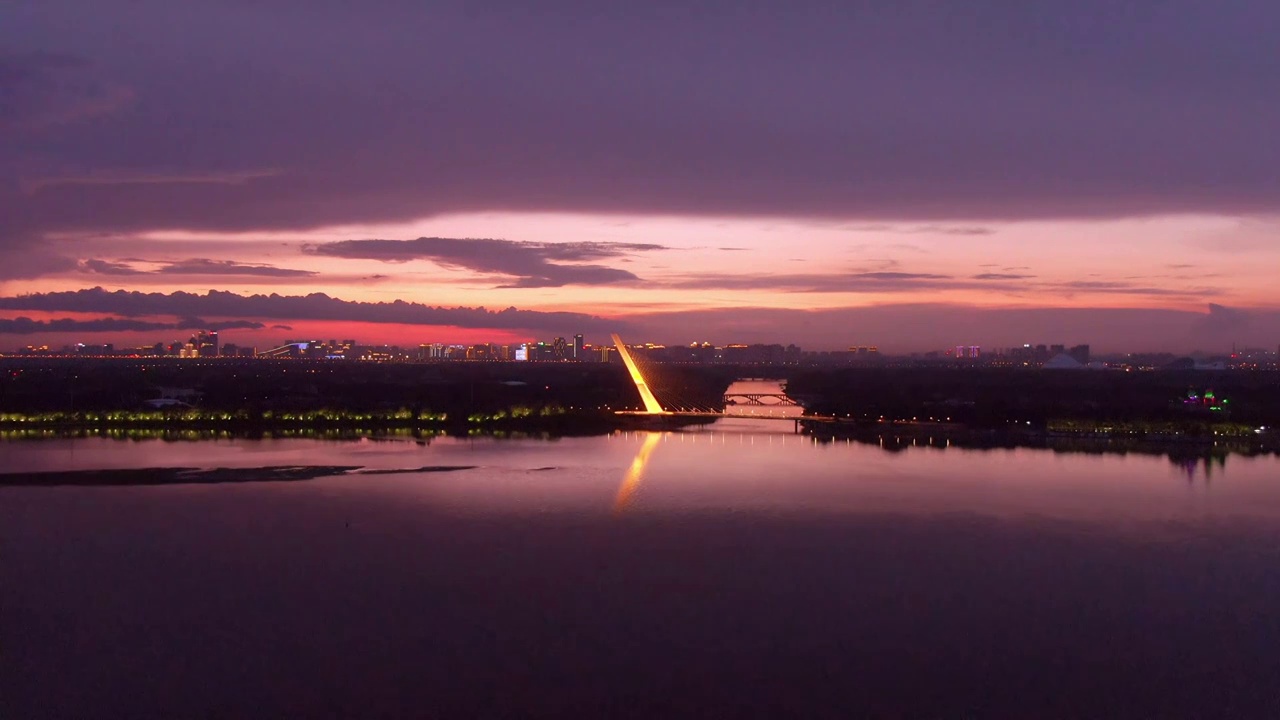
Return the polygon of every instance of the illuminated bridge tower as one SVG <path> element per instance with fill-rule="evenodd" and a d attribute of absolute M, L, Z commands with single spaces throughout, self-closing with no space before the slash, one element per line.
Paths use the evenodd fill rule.
<path fill-rule="evenodd" d="M 615 332 L 611 337 L 629 373 L 639 392 L 645 408 L 645 414 L 671 414 L 663 409 L 649 388 L 644 378 L 631 355 L 629 350 Z"/>

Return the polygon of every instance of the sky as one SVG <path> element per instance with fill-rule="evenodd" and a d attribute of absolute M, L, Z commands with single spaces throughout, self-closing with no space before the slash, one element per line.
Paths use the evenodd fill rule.
<path fill-rule="evenodd" d="M 176 3 L 169 0 L 0 0 L 0 352 L 31 343 L 114 342 L 117 347 L 183 339 L 198 327 L 220 328 L 226 341 L 267 347 L 286 339 L 351 338 L 370 343 L 516 341 L 582 333 L 593 343 L 616 331 L 634 342 L 793 342 L 815 350 L 872 344 L 892 352 L 926 351 L 959 344 L 1090 343 L 1096 351 L 1215 351 L 1280 344 L 1280 50 L 1280 6 L 1270 0 L 1130 2 L 1114 0 L 841 1 L 628 3 L 275 0 Z"/>

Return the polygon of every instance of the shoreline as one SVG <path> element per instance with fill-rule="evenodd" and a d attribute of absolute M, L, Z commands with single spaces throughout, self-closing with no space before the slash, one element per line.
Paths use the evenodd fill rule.
<path fill-rule="evenodd" d="M 906 423 L 896 424 L 802 423 L 807 433 L 819 442 L 851 441 L 880 447 L 888 451 L 900 451 L 913 447 L 950 448 L 988 450 L 1025 448 L 1091 454 L 1119 454 L 1135 453 L 1176 457 L 1203 457 L 1232 454 L 1251 456 L 1280 454 L 1280 440 L 1274 432 L 1259 434 L 1208 435 L 1171 432 L 1133 432 L 1063 431 L 1044 428 L 989 428 L 954 424 Z"/>
<path fill-rule="evenodd" d="M 509 418 L 479 422 L 363 421 L 225 421 L 195 420 L 171 422 L 0 422 L 0 441 L 38 441 L 44 439 L 103 438 L 121 440 L 193 441 L 231 439 L 412 440 L 425 445 L 438 438 L 546 439 L 599 436 L 621 431 L 671 432 L 682 428 L 712 425 L 717 418 L 653 417 L 639 415 L 567 414 L 545 417 Z M 1065 431 L 1042 428 L 991 428 L 948 423 L 881 423 L 816 421 L 799 418 L 801 433 L 820 443 L 851 441 L 895 452 L 913 448 L 988 450 L 1024 448 L 1066 452 L 1113 454 L 1139 453 L 1175 457 L 1201 457 L 1232 454 L 1251 456 L 1280 454 L 1280 439 L 1274 431 L 1258 434 L 1207 435 L 1194 433 Z"/>
<path fill-rule="evenodd" d="M 464 436 L 476 434 L 547 434 L 557 436 L 596 435 L 621 430 L 655 428 L 670 429 L 709 424 L 717 418 L 677 417 L 662 416 L 658 419 L 643 415 L 604 413 L 568 413 L 519 417 L 507 416 L 473 416 L 462 419 L 398 417 L 394 415 L 356 414 L 304 417 L 237 417 L 231 414 L 155 417 L 149 414 L 86 413 L 79 416 L 20 416 L 12 414 L 0 416 L 0 436 L 77 436 L 130 433 L 215 433 L 242 436 L 269 436 L 275 434 L 321 433 L 380 433 Z"/>

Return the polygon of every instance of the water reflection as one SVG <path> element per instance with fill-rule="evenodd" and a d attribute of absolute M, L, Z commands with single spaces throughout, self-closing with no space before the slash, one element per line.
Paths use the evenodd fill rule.
<path fill-rule="evenodd" d="M 621 513 L 630 505 L 633 496 L 639 487 L 649 462 L 650 457 L 663 438 L 663 433 L 652 432 L 645 435 L 644 441 L 628 469 L 617 494 L 614 504 L 614 513 Z"/>
<path fill-rule="evenodd" d="M 1273 452 L 1259 446 L 1224 443 L 1181 443 L 1122 440 L 1020 437 L 976 432 L 937 435 L 872 432 L 842 437 L 795 434 L 789 424 L 744 418 L 725 418 L 713 424 L 664 433 L 672 443 L 693 447 L 737 445 L 746 448 L 775 448 L 797 462 L 802 449 L 817 451 L 828 449 L 857 456 L 859 463 L 868 460 L 867 449 L 887 458 L 947 455 L 947 464 L 964 465 L 973 453 L 1001 456 L 1020 451 L 1056 456 L 1162 458 L 1189 482 L 1222 478 L 1233 465 L 1253 459 L 1275 460 Z M 341 464 L 343 448 L 357 448 L 369 443 L 425 448 L 440 443 L 481 442 L 491 450 L 504 443 L 526 448 L 525 443 L 568 442 L 590 448 L 610 437 L 628 439 L 643 444 L 646 438 L 663 433 L 628 431 L 599 436 L 557 437 L 542 433 L 476 433 L 458 437 L 434 431 L 322 430 L 296 429 L 246 434 L 225 431 L 155 430 L 80 430 L 76 431 L 28 430 L 0 433 L 0 446 L 12 466 L 40 457 L 41 469 L 62 469 L 55 460 L 63 449 L 83 452 L 83 461 L 74 463 L 77 469 L 94 469 L 94 458 L 110 458 L 114 468 L 117 460 L 139 462 L 149 456 L 159 465 L 189 465 L 198 457 L 203 462 L 223 462 L 208 452 L 210 447 L 269 448 L 291 443 L 300 448 L 312 443 L 333 447 L 330 458 Z M 691 456 L 692 468 L 716 469 L 709 449 Z M 204 445 L 198 452 L 187 449 L 159 450 L 162 445 Z M 636 483 L 643 477 L 644 467 L 637 467 Z M 305 456 L 300 464 L 312 464 Z"/>
<path fill-rule="evenodd" d="M 244 468 L 321 463 L 405 472 L 346 474 L 294 482 L 99 488 L 0 487 L 5 656 L 21 659 L 0 681 L 9 717 L 761 717 L 1028 717 L 1114 717 L 1274 717 L 1280 589 L 1280 460 L 1187 451 L 1127 454 L 996 447 L 973 449 L 902 435 L 893 454 L 871 442 L 792 435 L 786 423 L 735 419 L 693 431 L 621 433 L 556 440 L 477 438 L 214 439 L 198 444 L 91 437 L 0 445 L 5 471 L 156 467 L 190 463 Z M 1214 484 L 1183 482 L 1203 472 Z"/>
<path fill-rule="evenodd" d="M 1194 483 L 1202 468 L 1204 484 L 1209 485 L 1215 473 L 1222 475 L 1225 471 L 1227 459 L 1227 454 L 1223 453 L 1201 455 L 1197 454 L 1185 455 L 1172 452 L 1169 457 L 1171 463 L 1178 467 L 1185 475 L 1188 483 Z"/>

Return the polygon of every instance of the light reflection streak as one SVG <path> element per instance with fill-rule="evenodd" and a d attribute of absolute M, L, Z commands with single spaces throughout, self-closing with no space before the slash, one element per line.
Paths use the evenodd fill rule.
<path fill-rule="evenodd" d="M 613 509 L 615 514 L 621 514 L 629 505 L 642 480 L 651 455 L 663 437 L 663 433 L 652 432 L 647 434 L 641 447 L 631 464 L 618 490 Z"/>

